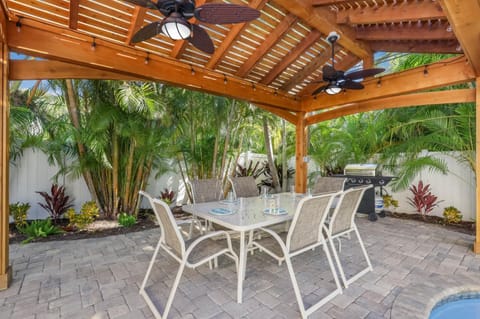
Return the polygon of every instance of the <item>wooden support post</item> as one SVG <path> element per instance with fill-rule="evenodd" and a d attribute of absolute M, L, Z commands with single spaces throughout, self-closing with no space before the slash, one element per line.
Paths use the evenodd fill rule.
<path fill-rule="evenodd" d="M 306 113 L 304 112 L 297 112 L 296 133 L 296 162 L 295 185 L 295 191 L 298 193 L 302 193 L 306 192 L 307 186 L 307 171 L 308 165 L 306 161 L 307 151 L 307 144 L 308 136 L 307 127 L 305 123 Z"/>
<path fill-rule="evenodd" d="M 479 171 L 480 165 L 480 86 L 479 88 L 480 82 L 480 76 L 476 80 L 476 235 L 474 244 L 473 249 L 476 254 L 480 254 L 480 204 L 480 175 Z"/>
<path fill-rule="evenodd" d="M 8 81 L 8 48 L 6 44 L 2 42 L 1 51 L 1 69 L 0 92 L 1 96 L 0 107 L 0 138 L 1 142 L 0 147 L 0 290 L 7 289 L 11 281 L 11 268 L 9 264 L 9 183 L 9 107 L 8 102 L 9 98 Z"/>

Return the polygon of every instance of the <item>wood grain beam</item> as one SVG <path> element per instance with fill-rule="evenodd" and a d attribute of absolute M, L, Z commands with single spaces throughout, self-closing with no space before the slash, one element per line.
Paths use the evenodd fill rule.
<path fill-rule="evenodd" d="M 78 22 L 79 4 L 80 0 L 70 0 L 69 3 L 69 28 L 72 29 L 76 30 L 78 26 Z"/>
<path fill-rule="evenodd" d="M 345 0 L 311 0 L 311 5 L 314 6 L 322 6 L 335 5 L 342 4 L 348 2 Z"/>
<path fill-rule="evenodd" d="M 98 69 L 93 66 L 89 67 L 85 66 L 58 61 L 46 60 L 9 60 L 9 80 L 21 80 L 72 79 L 89 79 L 112 80 L 144 80 L 140 77 L 135 77 L 108 71 L 103 69 Z"/>
<path fill-rule="evenodd" d="M 345 26 L 339 26 L 335 21 L 335 13 L 325 8 L 320 7 L 313 10 L 310 1 L 312 0 L 298 0 L 294 1 L 288 0 L 273 0 L 278 4 L 298 17 L 304 20 L 307 24 L 316 29 L 325 35 L 328 35 L 333 29 L 341 36 L 337 43 L 348 51 L 361 58 L 362 59 L 371 55 L 371 49 L 364 43 L 355 39 L 354 31 L 350 28 Z"/>
<path fill-rule="evenodd" d="M 147 9 L 143 7 L 137 6 L 135 6 L 132 16 L 129 29 L 127 33 L 127 36 L 125 42 L 126 45 L 133 45 L 131 41 L 136 32 L 142 27 L 146 13 Z"/>
<path fill-rule="evenodd" d="M 465 54 L 468 58 L 477 76 L 480 76 L 480 0 L 441 0 L 440 3 L 448 18 Z"/>
<path fill-rule="evenodd" d="M 480 150 L 480 115 L 479 117 L 480 111 L 480 78 L 477 78 L 476 81 L 476 140 L 475 144 L 476 146 L 476 168 L 480 167 L 480 152 L 477 150 Z M 480 174 L 476 174 L 476 188 L 475 192 L 476 196 L 476 220 L 479 221 L 480 219 Z M 476 221 L 476 230 L 475 241 L 473 246 L 473 250 L 475 254 L 480 254 L 480 223 Z"/>
<path fill-rule="evenodd" d="M 11 50 L 34 56 L 86 66 L 91 66 L 108 71 L 126 75 L 130 77 L 138 77 L 154 81 L 159 81 L 191 89 L 248 101 L 252 103 L 263 104 L 295 111 L 300 110 L 300 103 L 291 96 L 282 92 L 275 94 L 274 90 L 261 84 L 257 84 L 254 91 L 250 82 L 232 77 L 225 85 L 223 74 L 196 67 L 193 75 L 189 64 L 174 60 L 151 55 L 149 65 L 144 64 L 145 52 L 128 47 L 120 45 L 98 39 L 95 52 L 91 50 L 90 45 L 91 38 L 80 33 L 42 24 L 26 18 L 21 32 L 17 33 L 14 22 L 8 22 L 8 44 Z"/>
<path fill-rule="evenodd" d="M 307 178 L 308 164 L 305 159 L 308 154 L 307 140 L 308 142 L 308 129 L 305 123 L 306 112 L 299 112 L 298 115 L 296 125 L 296 143 L 295 160 L 296 164 L 295 179 L 295 192 L 300 193 L 305 193 L 307 189 Z"/>
<path fill-rule="evenodd" d="M 392 74 L 386 75 L 381 77 L 381 87 L 377 86 L 378 79 L 374 78 L 362 82 L 365 87 L 363 90 L 352 90 L 336 95 L 319 94 L 316 98 L 310 97 L 302 101 L 305 111 L 309 112 L 321 109 L 325 109 L 345 104 L 362 102 L 369 100 L 437 88 L 455 84 L 470 82 L 475 78 L 472 68 L 465 57 L 463 56 L 443 60 L 426 66 L 428 73 L 424 75 L 425 67 L 423 66 Z"/>
<path fill-rule="evenodd" d="M 455 35 L 445 24 L 423 25 L 414 24 L 410 25 L 401 25 L 397 24 L 395 25 L 387 24 L 389 25 L 383 25 L 368 27 L 360 27 L 356 29 L 356 38 L 359 39 L 368 41 L 391 40 L 393 37 L 396 41 L 407 40 L 452 40 L 456 39 Z"/>
<path fill-rule="evenodd" d="M 397 108 L 417 106 L 433 105 L 459 103 L 466 103 L 475 102 L 475 89 L 455 89 L 457 90 L 435 91 L 429 92 L 413 93 L 402 95 L 376 99 L 357 103 L 348 104 L 331 110 L 327 110 L 318 114 L 310 116 L 306 118 L 306 124 L 311 125 L 316 123 L 362 112 L 375 111 L 379 110 Z"/>
<path fill-rule="evenodd" d="M 290 28 L 297 20 L 295 16 L 291 14 L 287 14 L 283 19 L 255 51 L 250 56 L 246 62 L 240 67 L 236 75 L 242 78 L 246 76 L 265 55 L 278 41 L 280 41 L 284 34 L 288 32 Z"/>
<path fill-rule="evenodd" d="M 444 19 L 446 16 L 438 2 L 429 0 L 431 1 L 415 2 L 403 2 L 398 5 L 379 6 L 371 7 L 364 7 L 356 9 L 340 11 L 337 13 L 336 20 L 337 24 L 371 24 L 392 23 L 406 21 L 431 20 L 440 19 Z"/>
<path fill-rule="evenodd" d="M 270 72 L 259 82 L 263 84 L 268 85 L 279 75 L 292 63 L 309 48 L 317 41 L 322 37 L 320 32 L 314 29 L 296 46 L 294 50 L 290 51 L 284 58 L 282 58 L 281 62 L 275 65 L 270 71 Z"/>
<path fill-rule="evenodd" d="M 416 53 L 435 53 L 458 54 L 462 53 L 461 48 L 457 40 L 438 41 L 396 41 L 394 40 L 390 41 L 387 40 L 383 41 L 375 41 L 369 42 L 370 46 L 373 51 L 395 52 Z"/>
<path fill-rule="evenodd" d="M 186 40 L 176 40 L 173 48 L 170 54 L 171 57 L 176 59 L 180 57 L 184 52 L 190 41 Z M 197 7 L 201 6 L 201 5 L 205 4 L 206 0 L 198 0 L 196 1 L 195 2 Z M 196 18 L 192 18 L 190 22 L 188 23 L 194 24 L 198 24 L 198 20 Z"/>
<path fill-rule="evenodd" d="M 262 104 L 255 103 L 257 104 L 254 104 L 258 107 L 263 109 L 278 116 L 295 125 L 297 122 L 297 115 L 294 113 L 292 113 L 283 109 L 278 108 Z"/>
<path fill-rule="evenodd" d="M 233 25 L 225 38 L 221 43 L 215 50 L 207 64 L 206 67 L 211 69 L 215 69 L 218 64 L 228 50 L 238 37 L 247 27 L 249 23 L 240 23 Z M 260 10 L 266 5 L 267 0 L 253 0 L 249 5 L 249 7 Z"/>

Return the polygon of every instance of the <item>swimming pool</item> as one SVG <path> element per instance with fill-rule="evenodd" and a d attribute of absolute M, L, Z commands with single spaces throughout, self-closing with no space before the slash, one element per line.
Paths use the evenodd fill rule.
<path fill-rule="evenodd" d="M 461 294 L 453 295 L 439 302 L 433 309 L 430 315 L 429 319 L 450 319 L 454 318 L 469 319 L 480 319 L 480 293 L 463 293 Z"/>

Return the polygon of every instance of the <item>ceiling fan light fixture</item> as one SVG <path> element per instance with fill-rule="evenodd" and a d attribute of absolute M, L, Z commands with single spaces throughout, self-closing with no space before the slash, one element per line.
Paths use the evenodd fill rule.
<path fill-rule="evenodd" d="M 182 17 L 178 12 L 172 12 L 170 16 L 164 20 L 164 22 L 161 27 L 161 31 L 170 38 L 174 40 L 183 40 L 188 39 L 191 35 L 192 31 L 191 30 L 191 25 L 186 21 Z"/>
<path fill-rule="evenodd" d="M 340 93 L 342 90 L 342 88 L 335 84 L 330 84 L 325 90 L 326 93 L 330 95 L 334 95 Z"/>

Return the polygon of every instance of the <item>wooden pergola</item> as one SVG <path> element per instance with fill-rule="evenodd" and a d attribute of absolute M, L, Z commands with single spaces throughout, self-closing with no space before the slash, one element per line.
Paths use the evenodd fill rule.
<path fill-rule="evenodd" d="M 132 37 L 143 25 L 163 18 L 160 12 L 139 7 L 120 0 L 1 0 L 0 31 L 2 43 L 0 136 L 1 140 L 0 177 L 0 289 L 8 288 L 10 280 L 8 225 L 9 219 L 8 86 L 8 80 L 64 79 L 73 78 L 135 80 L 158 81 L 210 93 L 248 101 L 283 118 L 296 126 L 296 188 L 301 191 L 306 189 L 307 169 L 306 128 L 312 124 L 354 113 L 415 105 L 475 102 L 480 114 L 480 4 L 478 0 L 233 0 L 225 2 L 247 5 L 261 11 L 261 17 L 253 22 L 230 25 L 202 25 L 213 40 L 216 52 L 209 55 L 198 50 L 187 41 L 174 41 L 161 35 L 140 43 L 132 44 Z M 330 46 L 325 37 L 333 30 L 341 35 L 335 54 L 336 69 L 346 70 L 358 64 L 365 68 L 373 67 L 375 52 L 436 53 L 452 53 L 456 56 L 440 62 L 363 81 L 366 89 L 348 91 L 332 96 L 322 93 L 312 97 L 311 93 L 321 85 L 322 67 L 330 62 Z M 473 83 L 472 88 L 443 91 L 430 90 L 460 83 Z M 480 225 L 477 224 L 474 252 L 480 252 Z M 10 52 L 20 53 L 37 59 L 10 59 Z M 476 202 L 480 200 L 480 180 L 477 174 Z M 480 121 L 477 115 L 477 150 L 480 142 Z M 204 3 L 220 1 L 195 0 L 197 7 Z M 477 204 L 476 217 L 480 220 L 480 208 Z M 480 153 L 475 161 L 480 164 Z"/>

